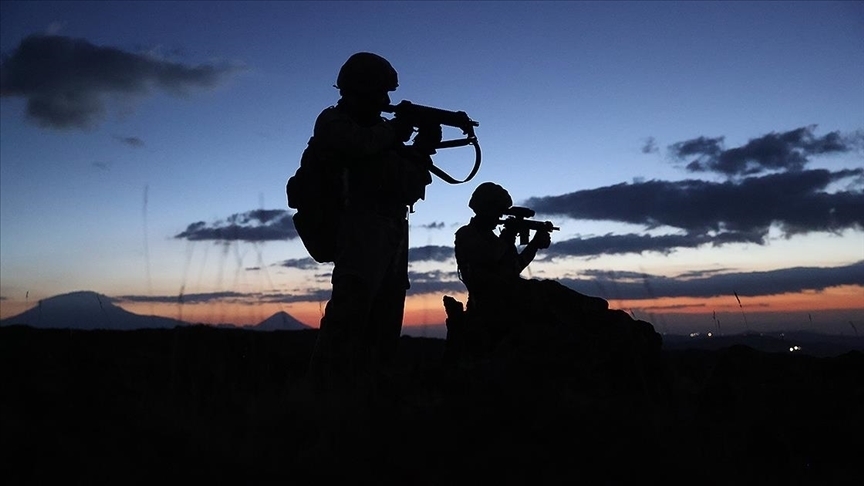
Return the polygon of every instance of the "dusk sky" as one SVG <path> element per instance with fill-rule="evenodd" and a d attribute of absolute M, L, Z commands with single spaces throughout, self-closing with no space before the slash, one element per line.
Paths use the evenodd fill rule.
<path fill-rule="evenodd" d="M 411 216 L 411 286 L 406 313 L 407 332 L 418 335 L 444 320 L 442 294 L 466 298 L 453 258 L 453 233 L 473 215 L 466 203 L 477 184 L 493 180 L 509 190 L 515 201 L 562 228 L 523 276 L 556 279 L 653 323 L 660 333 L 800 329 L 851 335 L 864 330 L 864 3 L 860 2 L 94 2 L 4 2 L 0 3 L 0 317 L 10 317 L 51 296 L 85 289 L 105 294 L 130 311 L 212 323 L 254 324 L 282 309 L 316 328 L 329 294 L 331 265 L 315 265 L 296 236 L 285 200 L 284 184 L 296 169 L 318 113 L 339 99 L 334 80 L 342 63 L 354 52 L 371 51 L 386 57 L 399 73 L 399 87 L 390 98 L 466 112 L 475 121 L 484 161 L 475 180 L 458 186 L 435 179 Z M 435 162 L 457 178 L 467 175 L 475 156 L 470 148 L 440 150 Z M 444 128 L 444 138 L 459 138 L 459 130 Z"/>

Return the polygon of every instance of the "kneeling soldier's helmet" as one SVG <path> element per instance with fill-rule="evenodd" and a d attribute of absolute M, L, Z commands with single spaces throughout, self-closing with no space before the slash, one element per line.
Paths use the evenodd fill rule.
<path fill-rule="evenodd" d="M 468 205 L 477 215 L 501 215 L 512 206 L 513 202 L 509 192 L 500 185 L 490 182 L 484 182 L 477 187 L 473 193 Z"/>

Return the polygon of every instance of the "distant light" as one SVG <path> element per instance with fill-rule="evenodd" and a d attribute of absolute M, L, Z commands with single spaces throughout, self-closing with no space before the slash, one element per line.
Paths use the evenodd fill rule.
<path fill-rule="evenodd" d="M 707 335 L 707 337 L 713 337 L 713 334 L 710 332 L 708 332 Z"/>
<path fill-rule="evenodd" d="M 689 337 L 694 338 L 699 336 L 701 334 L 697 332 L 691 332 L 689 335 Z"/>
<path fill-rule="evenodd" d="M 790 347 L 789 350 L 790 352 L 794 352 L 802 350 L 801 349 L 801 347 L 797 345 Z"/>

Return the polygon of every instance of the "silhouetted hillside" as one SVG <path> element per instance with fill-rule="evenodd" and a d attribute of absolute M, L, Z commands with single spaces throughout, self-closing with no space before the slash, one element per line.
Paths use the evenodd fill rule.
<path fill-rule="evenodd" d="M 368 401 L 347 406 L 335 441 L 320 448 L 321 408 L 302 380 L 318 330 L 267 333 L 197 326 L 117 332 L 37 329 L 14 325 L 0 329 L 0 468 L 7 484 L 146 484 L 187 481 L 224 484 L 363 484 L 392 485 L 571 484 L 854 484 L 864 429 L 864 353 L 852 352 L 832 358 L 762 352 L 739 344 L 722 350 L 664 350 L 660 387 L 646 388 L 615 381 L 614 375 L 574 369 L 563 345 L 527 359 L 478 361 L 468 366 L 447 367 L 442 363 L 444 340 L 402 337 L 397 368 Z"/>
<path fill-rule="evenodd" d="M 761 351 L 775 353 L 789 353 L 823 357 L 837 356 L 852 351 L 864 351 L 864 339 L 856 336 L 840 336 L 801 331 L 761 333 L 751 333 L 734 335 L 712 336 L 701 335 L 697 336 L 667 335 L 663 337 L 665 350 L 683 350 L 687 349 L 717 351 L 739 345 L 746 346 Z"/>

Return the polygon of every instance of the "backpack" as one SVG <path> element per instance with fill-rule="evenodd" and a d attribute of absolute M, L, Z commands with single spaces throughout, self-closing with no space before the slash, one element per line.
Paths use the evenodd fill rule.
<path fill-rule="evenodd" d="M 296 211 L 292 218 L 297 233 L 312 258 L 319 263 L 334 262 L 336 255 L 337 231 L 343 207 L 343 186 L 341 172 L 337 167 L 331 167 L 314 154 L 313 138 L 309 142 L 303 153 L 300 164 L 294 175 L 289 178 L 286 185 L 287 205 Z"/>

